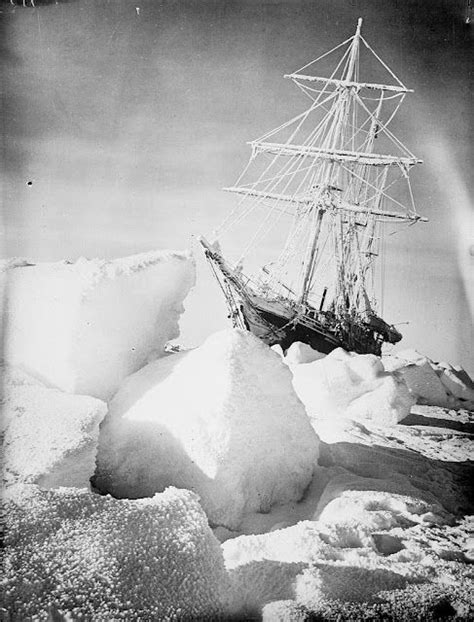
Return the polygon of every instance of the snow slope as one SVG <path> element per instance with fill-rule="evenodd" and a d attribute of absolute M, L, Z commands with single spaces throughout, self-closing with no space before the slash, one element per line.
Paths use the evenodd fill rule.
<path fill-rule="evenodd" d="M 236 529 L 247 512 L 268 511 L 273 504 L 297 501 L 311 480 L 318 456 L 318 438 L 311 427 L 303 406 L 293 391 L 290 372 L 277 354 L 248 332 L 239 330 L 227 330 L 213 335 L 199 348 L 155 361 L 128 379 L 111 402 L 110 409 L 101 431 L 96 486 L 119 497 L 147 497 L 169 485 L 188 488 L 198 493 L 211 523 Z"/>
<path fill-rule="evenodd" d="M 55 389 L 48 388 L 20 371 L 10 368 L 0 368 L 2 379 L 1 411 L 3 467 L 3 481 L 8 484 L 21 482 L 38 484 L 48 489 L 63 486 L 89 487 L 89 480 L 94 471 L 99 432 L 99 426 L 107 411 L 106 404 L 95 398 L 84 396 L 67 394 Z"/>
<path fill-rule="evenodd" d="M 120 501 L 69 487 L 48 492 L 32 485 L 10 487 L 5 501 L 6 519 L 5 555 L 4 560 L 5 575 L 0 587 L 3 606 L 9 613 L 11 620 L 61 620 L 61 612 L 69 614 L 69 619 L 106 620 L 139 620 L 215 619 L 224 612 L 227 581 L 220 548 L 193 493 L 170 488 L 150 499 L 135 501 Z"/>
<path fill-rule="evenodd" d="M 194 262 L 186 252 L 155 251 L 109 261 L 80 259 L 74 263 L 64 262 L 27 265 L 18 260 L 9 263 L 3 273 L 4 311 L 3 323 L 5 332 L 4 358 L 8 363 L 21 367 L 27 372 L 50 385 L 71 393 L 85 394 L 107 400 L 115 391 L 123 378 L 140 368 L 152 354 L 162 355 L 165 343 L 178 336 L 178 319 L 183 310 L 182 302 L 194 283 Z"/>

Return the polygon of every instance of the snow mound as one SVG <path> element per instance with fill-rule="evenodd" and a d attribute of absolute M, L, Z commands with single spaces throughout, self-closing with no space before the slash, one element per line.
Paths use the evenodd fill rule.
<path fill-rule="evenodd" d="M 80 259 L 74 263 L 67 262 L 45 263 L 35 265 L 14 261 L 3 274 L 3 281 L 6 333 L 4 355 L 6 362 L 21 367 L 41 380 L 66 392 L 91 395 L 106 400 L 114 393 L 122 379 L 142 366 L 153 353 L 161 354 L 167 341 L 178 337 L 178 319 L 183 310 L 182 303 L 189 290 L 193 286 L 195 277 L 194 264 L 189 254 L 169 251 L 156 251 L 108 261 Z"/>
<path fill-rule="evenodd" d="M 323 566 L 305 569 L 297 578 L 295 584 L 296 601 L 299 605 L 311 610 L 316 610 L 323 604 L 329 601 L 356 602 L 371 603 L 380 591 L 401 589 L 414 581 L 412 577 L 408 577 L 384 568 L 343 567 L 332 564 Z"/>
<path fill-rule="evenodd" d="M 151 499 L 124 501 L 92 494 L 84 490 L 62 488 L 56 491 L 45 491 L 36 486 L 16 486 L 10 488 L 6 502 L 5 576 L 1 587 L 3 604 L 13 620 L 48 619 L 47 609 L 70 615 L 72 619 L 103 620 L 141 620 L 213 619 L 222 614 L 225 605 L 224 594 L 227 587 L 227 580 L 219 544 L 208 527 L 206 518 L 193 492 L 170 488 Z"/>
<path fill-rule="evenodd" d="M 267 561 L 289 564 L 303 562 L 307 564 L 313 563 L 321 559 L 342 559 L 342 555 L 330 544 L 321 539 L 321 530 L 316 521 L 301 521 L 295 525 L 258 535 L 242 535 L 225 541 L 222 546 L 226 568 L 230 571 L 246 566 L 251 563 Z"/>
<path fill-rule="evenodd" d="M 321 512 L 318 523 L 325 536 L 325 540 L 334 547 L 343 548 L 371 547 L 378 550 L 377 542 L 373 540 L 373 535 L 399 527 L 405 527 L 422 522 L 429 524 L 444 524 L 448 522 L 447 514 L 437 502 L 429 503 L 420 498 L 389 492 L 385 490 L 349 490 L 342 491 L 338 497 L 328 503 Z"/>
<path fill-rule="evenodd" d="M 394 425 L 407 416 L 414 401 L 405 383 L 393 374 L 385 371 L 380 358 L 374 355 L 363 355 L 345 352 L 342 348 L 337 348 L 325 357 L 305 364 L 292 364 L 293 384 L 298 395 L 305 405 L 310 418 L 329 418 L 342 417 L 358 420 L 368 420 L 381 425 Z"/>
<path fill-rule="evenodd" d="M 285 361 L 290 366 L 298 364 L 306 364 L 325 357 L 326 355 L 319 352 L 320 351 L 315 350 L 308 344 L 301 342 L 293 342 L 286 352 Z"/>
<path fill-rule="evenodd" d="M 346 474 L 335 478 L 328 495 L 322 499 L 323 507 L 318 520 L 303 521 L 294 526 L 263 534 L 237 537 L 222 544 L 225 562 L 234 591 L 234 613 L 244 619 L 257 616 L 263 610 L 263 619 L 270 620 L 273 609 L 268 603 L 287 600 L 280 608 L 274 604 L 276 619 L 294 620 L 290 616 L 319 611 L 331 602 L 340 603 L 375 602 L 382 591 L 403 589 L 410 584 L 429 580 L 435 562 L 430 559 L 422 568 L 420 580 L 420 562 L 426 559 L 433 530 L 445 524 L 446 513 L 436 501 L 432 502 L 390 490 L 404 491 L 403 484 L 394 485 L 391 481 L 375 481 Z M 441 539 L 440 545 L 444 547 L 452 536 Z"/>
<path fill-rule="evenodd" d="M 464 369 L 443 362 L 437 363 L 414 350 L 405 350 L 394 355 L 383 357 L 383 363 L 386 370 L 395 372 L 404 379 L 410 390 L 419 404 L 449 408 L 461 408 L 474 409 L 474 383 Z"/>
<path fill-rule="evenodd" d="M 44 386 L 21 371 L 7 368 L 3 370 L 2 419 L 3 451 L 3 477 L 7 484 L 22 482 L 27 483 L 35 483 L 47 488 L 55 488 L 61 486 L 88 487 L 90 478 L 94 472 L 99 433 L 99 425 L 107 412 L 106 404 L 99 400 L 88 396 L 70 395 Z"/>
<path fill-rule="evenodd" d="M 119 497 L 137 497 L 150 496 L 171 484 L 197 492 L 212 524 L 236 528 L 246 513 L 266 511 L 274 504 L 299 500 L 310 482 L 318 457 L 319 441 L 291 384 L 291 374 L 278 355 L 247 331 L 227 330 L 213 335 L 199 348 L 157 360 L 127 379 L 112 401 L 100 437 L 96 486 Z"/>

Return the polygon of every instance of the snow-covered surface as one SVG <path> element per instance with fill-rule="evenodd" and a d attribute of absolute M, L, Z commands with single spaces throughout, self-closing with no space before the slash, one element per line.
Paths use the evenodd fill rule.
<path fill-rule="evenodd" d="M 99 488 L 120 497 L 147 497 L 171 484 L 196 491 L 212 524 L 236 529 L 247 513 L 268 511 L 273 505 L 298 501 L 311 480 L 318 456 L 318 439 L 291 384 L 291 374 L 279 356 L 248 332 L 239 330 L 227 330 L 215 334 L 196 350 L 172 355 L 153 362 L 126 380 L 112 401 L 101 432 L 96 483 Z"/>
<path fill-rule="evenodd" d="M 358 420 L 373 421 L 383 425 L 394 425 L 407 416 L 415 400 L 410 393 L 406 384 L 395 374 L 385 371 L 380 358 L 374 355 L 361 355 L 346 352 L 340 348 L 323 357 L 315 351 L 311 354 L 307 348 L 303 350 L 299 344 L 294 344 L 287 354 L 286 361 L 292 370 L 294 387 L 298 395 L 303 402 L 311 419 L 331 419 L 343 417 Z"/>
<path fill-rule="evenodd" d="M 368 619 L 411 620 L 435 620 L 442 610 L 449 619 L 471 619 L 474 613 L 472 572 L 469 564 L 472 556 L 474 520 L 469 515 L 473 513 L 472 476 L 474 413 L 416 405 L 404 423 L 387 428 L 340 419 L 333 426 L 322 420 L 317 427 L 321 439 L 320 466 L 314 476 L 324 484 L 310 486 L 302 502 L 266 518 L 265 533 L 254 535 L 225 534 L 226 539 L 222 546 L 226 563 L 234 588 L 235 610 L 242 618 L 263 614 L 263 620 L 308 620 L 310 615 L 320 615 L 325 619 L 353 620 Z"/>
<path fill-rule="evenodd" d="M 35 483 L 47 488 L 55 488 L 61 486 L 88 487 L 90 478 L 94 472 L 99 433 L 99 425 L 106 414 L 107 408 L 104 402 L 92 397 L 66 394 L 56 389 L 48 388 L 19 370 L 8 368 L 1 368 L 2 379 L 1 420 L 3 443 L 3 479 L 8 484 L 21 482 L 28 483 Z"/>
<path fill-rule="evenodd" d="M 183 310 L 182 303 L 195 279 L 194 263 L 188 253 L 165 251 L 155 251 L 109 261 L 79 259 L 75 263 L 63 262 L 28 265 L 20 260 L 10 261 L 2 273 L 2 287 L 5 299 L 5 316 L 3 320 L 5 338 L 4 357 L 8 363 L 18 366 L 46 383 L 66 391 L 107 399 L 114 393 L 123 378 L 140 368 L 150 356 L 162 354 L 166 342 L 179 336 L 178 319 Z"/>
<path fill-rule="evenodd" d="M 11 620 L 58 620 L 66 611 L 72 620 L 188 620 L 217 618 L 224 612 L 227 582 L 220 546 L 207 524 L 206 517 L 192 492 L 170 488 L 150 499 L 121 501 L 70 488 L 47 491 L 33 485 L 22 485 L 9 488 L 5 501 L 6 531 L 4 566 L 5 574 L 1 584 L 2 606 L 9 612 Z"/>
<path fill-rule="evenodd" d="M 95 398 L 62 393 L 17 369 L 7 368 L 4 378 L 3 410 L 6 483 L 35 482 L 8 486 L 5 495 L 7 531 L 1 617 L 8 620 L 139 619 L 261 619 L 268 621 L 331 620 L 474 620 L 472 562 L 474 558 L 474 499 L 472 493 L 474 446 L 474 411 L 470 411 L 472 382 L 461 368 L 431 361 L 414 351 L 389 357 L 349 355 L 339 350 L 325 357 L 297 345 L 287 355 L 269 348 L 245 331 L 232 330 L 214 334 L 199 349 L 164 355 L 123 381 L 101 426 L 96 484 L 120 497 L 147 497 L 142 499 L 116 499 L 91 493 L 86 488 L 96 452 L 98 427 L 107 407 Z M 293 382 L 308 407 L 308 415 L 293 389 Z M 427 405 L 438 401 L 450 407 Z M 54 488 L 65 484 L 82 488 Z"/>

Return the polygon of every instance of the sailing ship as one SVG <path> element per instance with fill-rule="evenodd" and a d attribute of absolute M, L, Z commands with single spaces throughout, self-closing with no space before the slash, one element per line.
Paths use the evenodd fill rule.
<path fill-rule="evenodd" d="M 381 354 L 383 343 L 396 344 L 402 337 L 401 333 L 377 314 L 375 270 L 382 249 L 386 223 L 412 223 L 428 220 L 417 213 L 409 177 L 411 168 L 420 162 L 388 128 L 409 91 L 361 35 L 361 18 L 353 36 L 295 72 L 284 76 L 295 84 L 312 101 L 304 111 L 277 128 L 250 142 L 252 155 L 236 185 L 223 189 L 241 196 L 211 243 L 201 236 L 201 243 L 226 300 L 233 325 L 250 331 L 269 345 L 280 344 L 284 351 L 295 341 L 303 342 L 325 354 L 338 347 L 355 352 Z M 260 218 L 247 227 L 245 249 L 235 263 L 228 261 L 220 250 L 219 235 L 258 212 Z M 273 246 L 261 240 L 278 226 L 284 232 L 283 243 L 256 274 L 244 273 L 243 262 L 253 246 L 261 255 Z M 370 58 L 370 64 L 389 77 L 382 83 L 361 80 L 361 51 Z M 329 78 L 314 74 L 315 67 L 337 55 L 339 59 Z M 402 182 L 404 201 L 393 197 L 391 187 Z M 389 145 L 391 156 L 383 149 L 375 149 L 375 143 Z"/>

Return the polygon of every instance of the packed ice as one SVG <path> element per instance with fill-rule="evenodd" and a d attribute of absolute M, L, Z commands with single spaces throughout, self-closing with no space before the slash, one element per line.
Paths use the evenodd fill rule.
<path fill-rule="evenodd" d="M 67 392 L 89 395 L 105 400 L 111 397 L 125 377 L 142 367 L 149 357 L 162 354 L 165 344 L 178 335 L 178 319 L 183 310 L 183 300 L 194 283 L 194 263 L 188 253 L 155 251 L 113 260 L 89 260 L 82 258 L 72 263 L 67 261 L 35 264 L 20 261 L 10 262 L 2 273 L 2 287 L 4 294 L 4 320 L 5 330 L 4 359 L 10 364 L 19 367 L 48 384 Z"/>
<path fill-rule="evenodd" d="M 474 414 L 474 385 L 463 368 L 407 350 L 379 357 L 336 350 L 326 356 L 299 342 L 284 352 L 278 345 L 270 348 L 246 331 L 233 329 L 216 332 L 197 348 L 170 353 L 165 344 L 176 337 L 183 302 L 194 281 L 194 265 L 189 253 L 159 251 L 117 260 L 35 265 L 23 259 L 12 259 L 3 266 L 5 354 L 2 400 L 3 471 L 6 532 L 0 618 L 7 620 L 98 620 L 261 619 L 271 621 L 388 619 L 393 620 L 473 619 L 474 499 L 472 495 Z"/>

